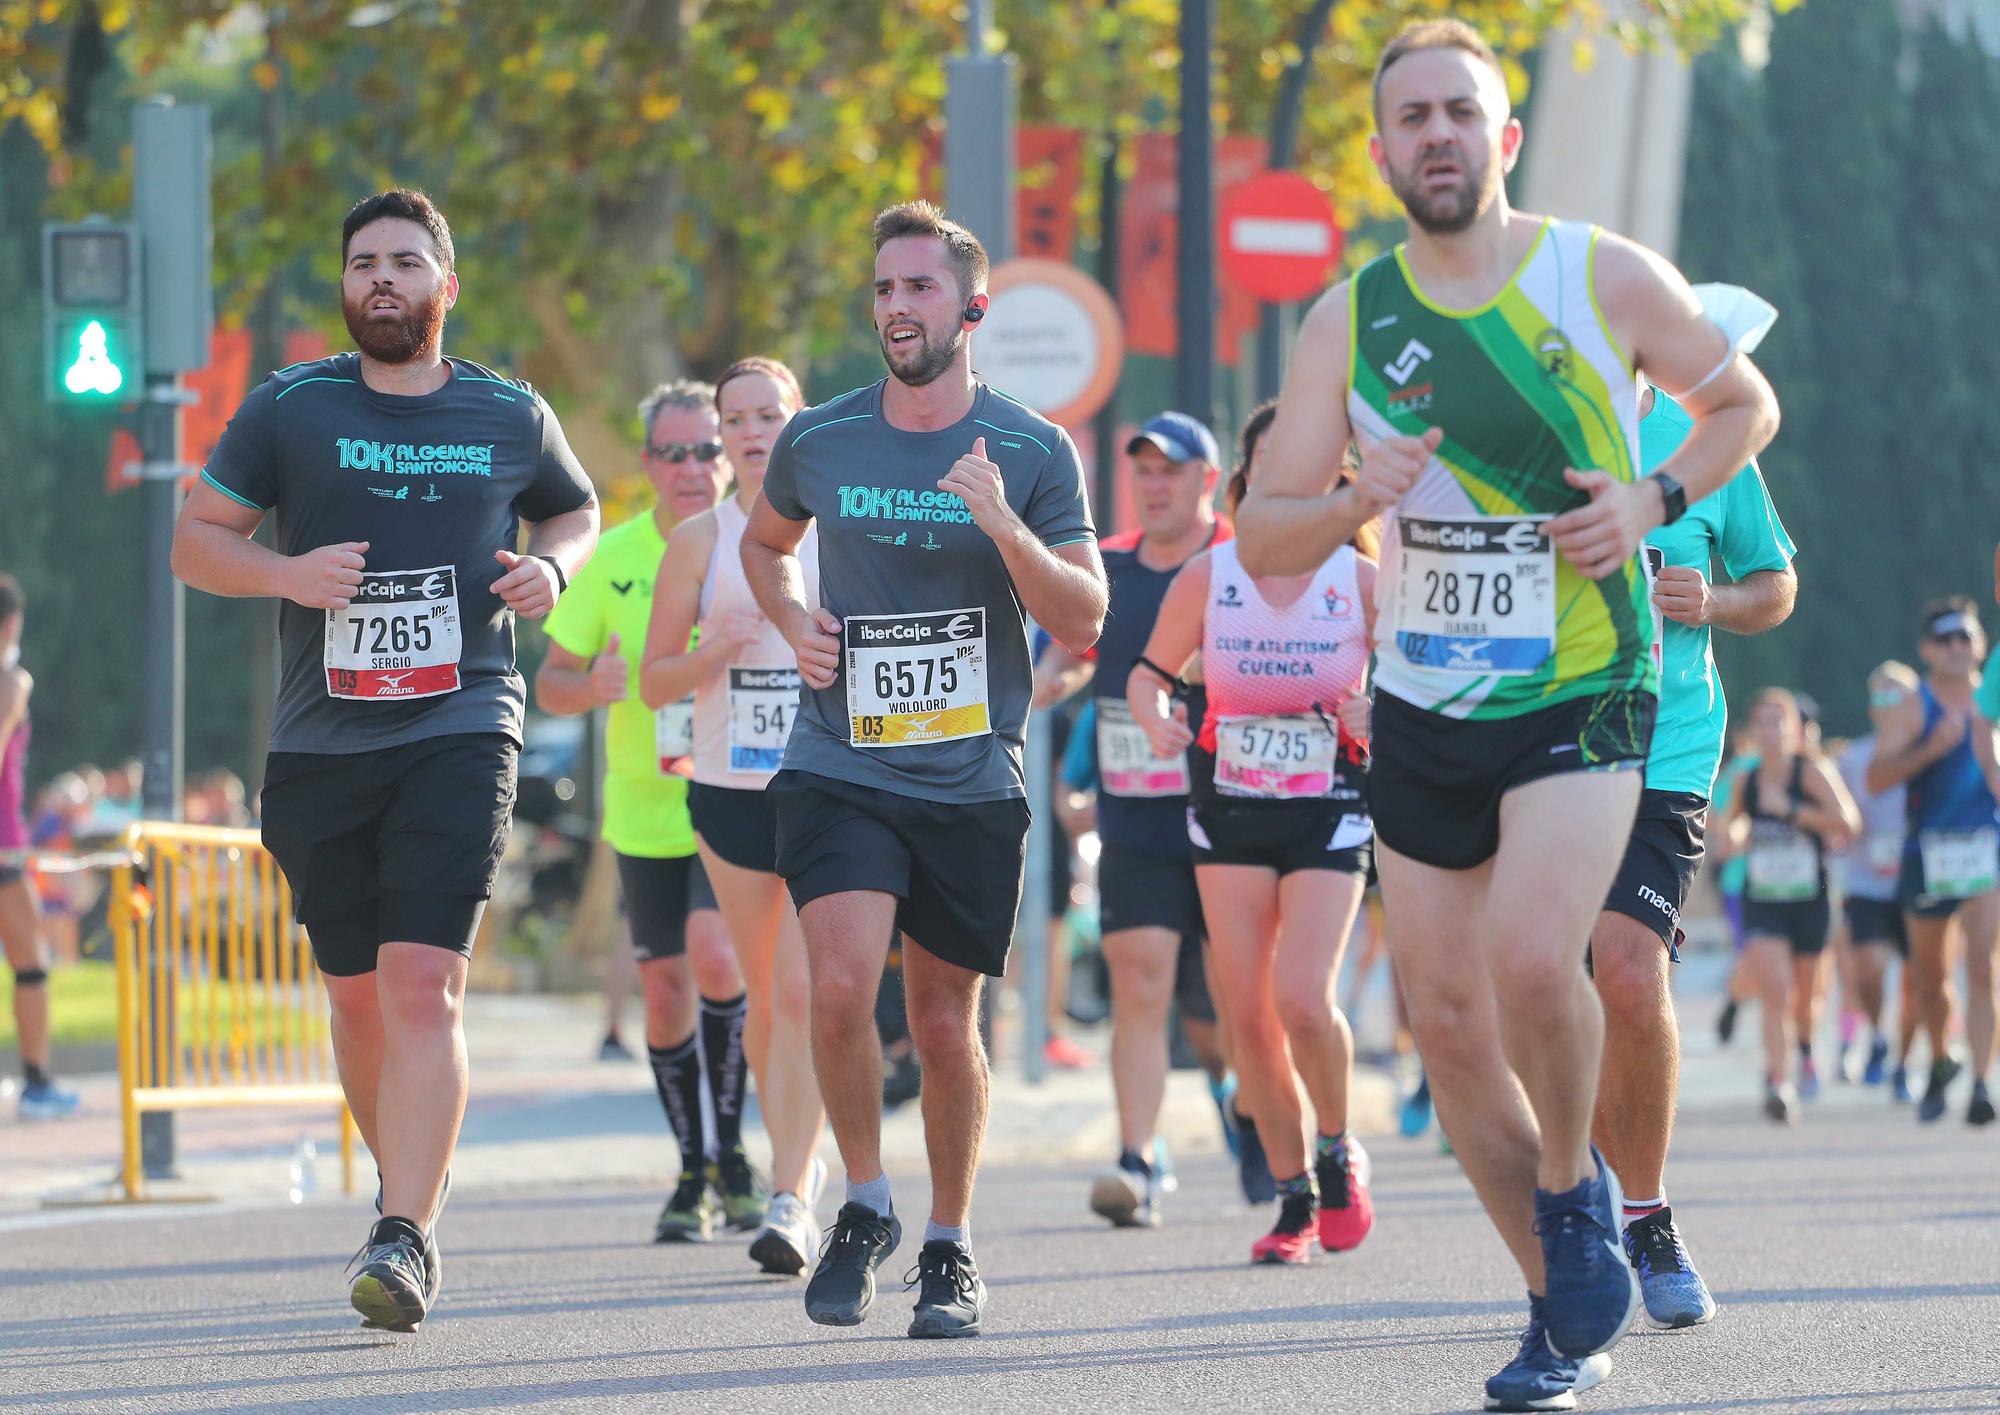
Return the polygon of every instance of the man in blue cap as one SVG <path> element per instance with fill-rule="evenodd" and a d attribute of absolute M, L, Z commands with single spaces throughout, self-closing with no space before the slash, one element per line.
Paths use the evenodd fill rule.
<path fill-rule="evenodd" d="M 1189 783 L 1186 759 L 1160 761 L 1131 717 L 1124 686 L 1146 643 L 1168 585 L 1186 560 L 1232 532 L 1213 510 L 1221 453 L 1211 430 L 1189 414 L 1167 410 L 1149 419 L 1127 444 L 1135 528 L 1100 542 L 1110 589 L 1110 609 L 1094 655 L 1095 734 L 1100 771 L 1098 830 L 1102 848 L 1098 869 L 1104 952 L 1111 974 L 1112 1022 L 1111 1069 L 1120 1129 L 1119 1161 L 1092 1184 L 1091 1209 L 1117 1227 L 1154 1227 L 1161 1221 L 1154 1141 L 1168 1067 L 1167 1019 L 1170 1003 L 1177 1001 L 1190 1042 L 1213 1072 L 1220 1072 L 1214 1011 L 1202 969 L 1204 928 L 1185 821 Z"/>

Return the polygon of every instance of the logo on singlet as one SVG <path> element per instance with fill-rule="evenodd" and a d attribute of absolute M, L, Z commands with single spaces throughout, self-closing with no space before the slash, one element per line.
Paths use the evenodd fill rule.
<path fill-rule="evenodd" d="M 1233 583 L 1226 583 L 1217 602 L 1219 607 L 1231 608 L 1242 606 L 1237 586 Z"/>
<path fill-rule="evenodd" d="M 1432 351 L 1419 340 L 1412 338 L 1393 362 L 1384 365 L 1384 374 L 1399 387 L 1406 385 L 1421 365 L 1433 357 Z"/>
<path fill-rule="evenodd" d="M 1553 381 L 1568 379 L 1574 366 L 1574 350 L 1572 342 L 1561 330 L 1551 327 L 1543 331 L 1536 340 L 1536 354 L 1545 378 Z"/>

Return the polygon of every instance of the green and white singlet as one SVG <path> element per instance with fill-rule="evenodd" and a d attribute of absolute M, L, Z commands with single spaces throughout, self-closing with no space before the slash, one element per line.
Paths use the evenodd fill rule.
<path fill-rule="evenodd" d="M 1351 279 L 1348 411 L 1352 426 L 1376 438 L 1444 429 L 1444 441 L 1410 490 L 1385 519 L 1376 619 L 1377 686 L 1414 706 L 1455 718 L 1505 719 L 1564 701 L 1622 690 L 1659 691 L 1646 577 L 1638 556 L 1603 581 L 1589 581 L 1557 553 L 1541 523 L 1588 500 L 1564 479 L 1565 468 L 1598 469 L 1628 483 L 1639 476 L 1638 379 L 1602 317 L 1591 286 L 1598 227 L 1550 219 L 1506 287 L 1477 310 L 1447 310 L 1422 294 L 1400 247 L 1365 267 Z"/>

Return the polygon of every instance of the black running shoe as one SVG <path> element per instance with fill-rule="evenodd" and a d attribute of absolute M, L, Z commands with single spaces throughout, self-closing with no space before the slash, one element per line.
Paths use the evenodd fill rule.
<path fill-rule="evenodd" d="M 1918 1108 L 1917 1117 L 1921 1123 L 1931 1123 L 1941 1119 L 1946 1109 L 1946 1092 L 1962 1068 L 1957 1059 L 1948 1057 L 1933 1064 L 1927 1086 Z"/>
<path fill-rule="evenodd" d="M 893 1213 L 886 1217 L 859 1203 L 844 1203 L 822 1247 L 820 1261 L 805 1291 L 805 1304 L 809 1319 L 822 1325 L 855 1326 L 865 1320 L 876 1294 L 875 1271 L 899 1245 L 902 1226 Z"/>
<path fill-rule="evenodd" d="M 1727 1001 L 1718 1015 L 1716 1023 L 1716 1031 L 1719 1042 L 1724 1045 L 1729 1044 L 1733 1037 L 1738 1016 L 1738 1003 L 1733 999 Z"/>
<path fill-rule="evenodd" d="M 968 1247 L 945 1239 L 924 1242 L 917 1266 L 905 1275 L 905 1288 L 919 1287 L 919 1294 L 908 1336 L 921 1339 L 978 1336 L 986 1292 Z"/>
<path fill-rule="evenodd" d="M 1968 1125 L 1980 1127 L 1993 1123 L 1996 1118 L 1996 1110 L 1984 1082 L 1974 1084 L 1966 1117 Z"/>
<path fill-rule="evenodd" d="M 435 1290 L 425 1236 L 416 1226 L 403 1219 L 392 1217 L 378 1220 L 354 1261 L 360 1265 L 350 1283 L 350 1297 L 366 1328 L 414 1333 L 428 1314 L 430 1296 Z"/>

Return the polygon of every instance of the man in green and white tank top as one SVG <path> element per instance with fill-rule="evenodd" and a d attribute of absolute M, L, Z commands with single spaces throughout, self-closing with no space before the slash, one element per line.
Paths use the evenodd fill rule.
<path fill-rule="evenodd" d="M 1652 619 L 1638 548 L 1644 536 L 1729 480 L 1773 435 L 1778 409 L 1767 384 L 1666 260 L 1607 231 L 1511 211 L 1501 185 L 1523 142 L 1497 58 L 1473 29 L 1452 20 L 1405 29 L 1377 62 L 1372 157 L 1409 216 L 1409 240 L 1327 294 L 1303 323 L 1263 468 L 1238 521 L 1244 567 L 1256 575 L 1304 573 L 1377 516 L 1385 522 L 1376 616 L 1377 686 L 1370 790 L 1385 898 L 1415 1033 L 1458 1153 L 1528 1282 L 1532 1320 L 1517 1357 L 1487 1384 L 1488 1408 L 1536 1408 L 1599 1382 L 1641 1299 L 1619 1239 L 1618 1183 L 1588 1141 L 1603 1040 L 1602 1010 L 1579 964 L 1632 827 L 1657 698 Z M 1640 374 L 1679 398 L 1693 423 L 1684 445 L 1649 477 L 1641 474 L 1636 422 Z M 1339 481 L 1341 453 L 1353 441 L 1363 456 L 1352 481 Z"/>

